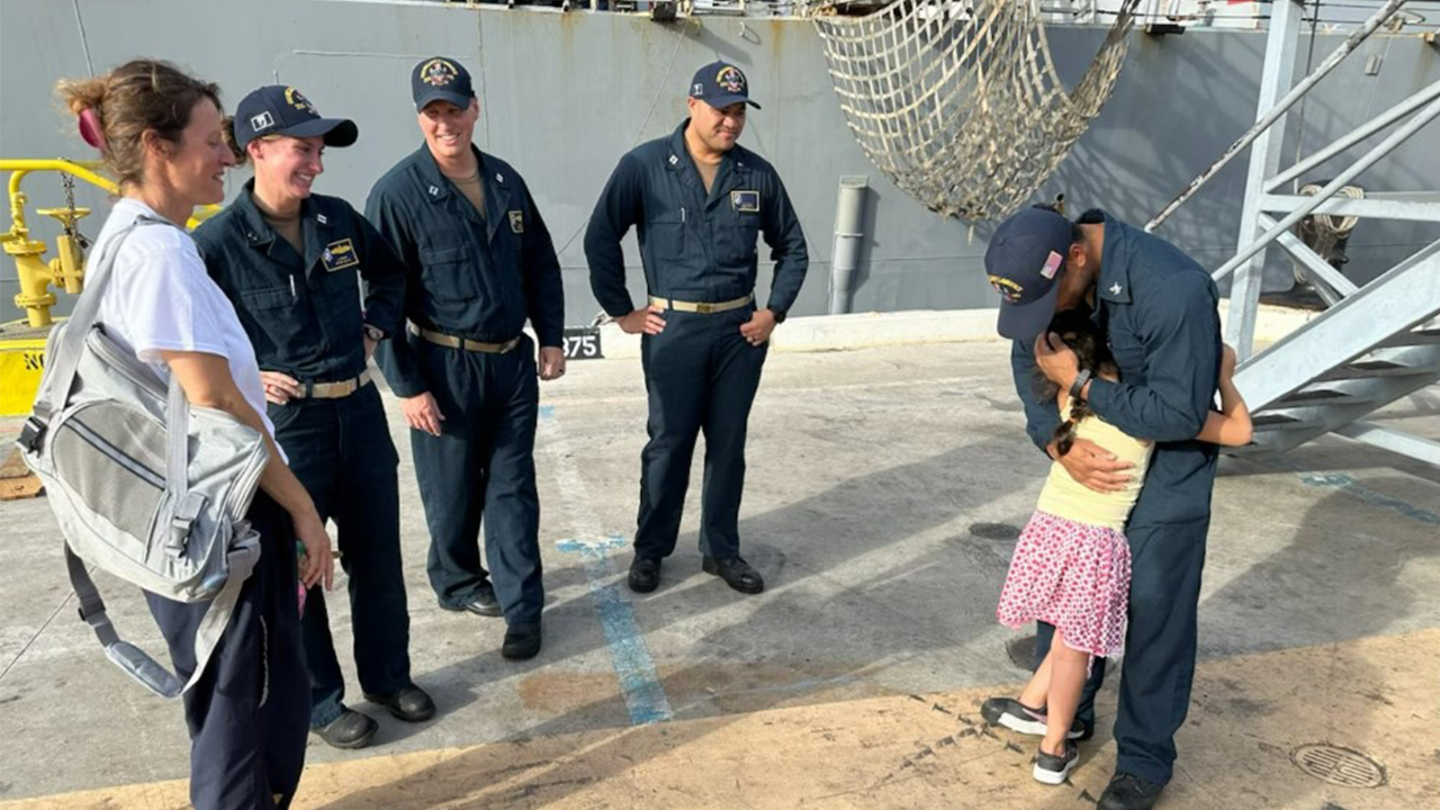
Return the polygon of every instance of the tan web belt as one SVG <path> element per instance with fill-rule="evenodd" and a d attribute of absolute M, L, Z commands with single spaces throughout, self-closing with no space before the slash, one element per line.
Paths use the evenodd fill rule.
<path fill-rule="evenodd" d="M 355 378 L 341 381 L 325 383 L 305 383 L 302 391 L 297 398 L 327 399 L 336 399 L 350 396 L 371 382 L 371 372 L 367 369 Z"/>
<path fill-rule="evenodd" d="M 412 323 L 408 325 L 412 332 L 427 341 L 442 346 L 476 352 L 499 354 L 507 353 L 517 347 L 521 340 L 520 336 L 511 339 L 500 343 L 486 343 L 423 328 Z"/>
<path fill-rule="evenodd" d="M 671 310 L 704 314 L 712 314 L 724 312 L 740 308 L 749 304 L 755 299 L 752 293 L 743 297 L 727 301 L 714 303 L 702 302 L 690 302 L 653 296 L 649 297 L 649 304 Z"/>

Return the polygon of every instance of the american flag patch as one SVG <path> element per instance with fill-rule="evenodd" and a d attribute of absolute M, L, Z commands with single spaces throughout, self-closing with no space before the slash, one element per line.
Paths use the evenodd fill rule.
<path fill-rule="evenodd" d="M 1051 251 L 1041 270 L 1041 275 L 1047 279 L 1053 279 L 1061 266 L 1063 262 L 1063 257 L 1059 252 Z"/>

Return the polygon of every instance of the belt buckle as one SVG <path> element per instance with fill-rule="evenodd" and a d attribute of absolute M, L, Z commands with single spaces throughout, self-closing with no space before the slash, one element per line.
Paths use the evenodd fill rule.
<path fill-rule="evenodd" d="M 696 304 L 696 311 L 700 314 L 713 314 L 717 305 L 712 303 L 702 302 Z"/>

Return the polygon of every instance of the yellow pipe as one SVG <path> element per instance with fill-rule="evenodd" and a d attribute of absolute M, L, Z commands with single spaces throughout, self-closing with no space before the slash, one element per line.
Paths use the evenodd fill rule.
<path fill-rule="evenodd" d="M 16 194 L 20 193 L 20 184 L 24 177 L 32 171 L 57 171 L 71 174 L 112 194 L 119 194 L 119 187 L 115 182 L 95 172 L 105 164 L 98 161 L 72 161 L 61 159 L 0 159 L 0 172 L 13 172 L 9 182 L 9 194 L 13 201 Z M 202 205 L 197 215 L 190 217 L 186 224 L 187 228 L 193 229 L 206 219 L 222 210 L 220 205 Z M 23 214 L 20 221 L 23 227 Z"/>
<path fill-rule="evenodd" d="M 94 170 L 102 167 L 103 163 L 95 161 L 72 161 L 61 159 L 0 159 L 0 171 L 16 172 L 9 181 L 9 192 L 11 196 L 19 192 L 21 179 L 31 171 L 56 171 L 68 173 L 80 178 L 111 193 L 118 193 L 118 186 L 112 181 L 98 174 Z"/>
<path fill-rule="evenodd" d="M 22 293 L 16 297 L 17 305 L 25 308 L 30 326 L 41 327 L 51 324 L 49 310 L 56 302 L 56 297 L 47 290 L 50 283 L 63 283 L 67 292 L 78 293 L 81 289 L 81 267 L 72 275 L 62 259 L 59 269 L 61 278 L 39 257 L 47 250 L 44 242 L 30 240 L 24 210 L 27 199 L 20 186 L 30 172 L 50 171 L 67 173 L 115 195 L 119 194 L 118 184 L 96 172 L 104 165 L 97 161 L 73 161 L 61 159 L 0 159 L 0 172 L 11 172 L 8 186 L 12 223 L 10 230 L 0 236 L 6 252 L 14 256 Z M 221 210 L 220 206 L 208 205 L 203 207 L 185 223 L 192 230 L 203 221 Z M 62 253 L 73 245 L 58 245 Z"/>

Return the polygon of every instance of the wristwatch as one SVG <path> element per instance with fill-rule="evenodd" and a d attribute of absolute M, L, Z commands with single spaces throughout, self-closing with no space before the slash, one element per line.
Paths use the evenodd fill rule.
<path fill-rule="evenodd" d="M 787 310 L 781 310 L 771 309 L 772 314 L 777 324 L 782 323 L 787 319 Z"/>
<path fill-rule="evenodd" d="M 363 324 L 363 329 L 366 337 L 372 341 L 379 342 L 385 338 L 385 332 L 379 328 L 368 324 Z"/>
<path fill-rule="evenodd" d="M 1092 373 L 1090 369 L 1081 369 L 1077 375 L 1069 390 L 1069 396 L 1073 399 L 1080 399 L 1085 386 L 1092 379 Z"/>

